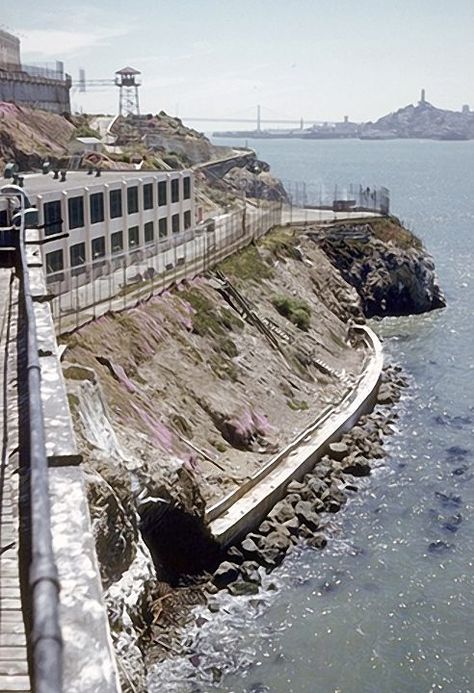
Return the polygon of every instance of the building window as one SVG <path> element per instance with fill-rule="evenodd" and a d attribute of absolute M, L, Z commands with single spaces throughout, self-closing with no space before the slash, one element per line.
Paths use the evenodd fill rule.
<path fill-rule="evenodd" d="M 69 227 L 70 229 L 79 228 L 84 226 L 84 200 L 82 196 L 78 196 L 76 197 L 68 198 L 68 209 Z"/>
<path fill-rule="evenodd" d="M 143 206 L 145 210 L 153 208 L 153 185 L 154 184 L 150 183 L 143 186 Z"/>
<path fill-rule="evenodd" d="M 133 214 L 138 212 L 138 187 L 134 186 L 127 189 L 127 206 L 128 214 Z"/>
<path fill-rule="evenodd" d="M 119 189 L 115 190 L 111 190 L 109 198 L 110 204 L 110 218 L 117 218 L 122 216 L 122 191 Z"/>
<path fill-rule="evenodd" d="M 174 214 L 172 217 L 172 230 L 173 234 L 179 233 L 180 229 L 180 223 L 179 214 Z"/>
<path fill-rule="evenodd" d="M 61 233 L 62 229 L 61 207 L 61 203 L 58 199 L 54 201 L 46 202 L 43 206 L 44 228 L 44 235 L 47 236 Z"/>
<path fill-rule="evenodd" d="M 111 234 L 111 249 L 112 255 L 123 251 L 123 231 L 118 231 Z"/>
<path fill-rule="evenodd" d="M 139 244 L 139 227 L 137 226 L 133 226 L 128 229 L 128 243 L 129 249 L 137 247 Z"/>
<path fill-rule="evenodd" d="M 101 192 L 99 193 L 95 193 L 90 195 L 90 212 L 91 224 L 102 222 L 104 221 L 104 200 L 103 193 Z"/>
<path fill-rule="evenodd" d="M 163 218 L 159 220 L 159 238 L 166 238 L 168 233 L 167 228 L 167 218 Z"/>
<path fill-rule="evenodd" d="M 158 204 L 159 206 L 163 206 L 167 204 L 167 181 L 160 181 L 158 184 Z"/>
<path fill-rule="evenodd" d="M 144 234 L 145 244 L 152 243 L 154 239 L 154 223 L 151 221 L 144 224 Z"/>
<path fill-rule="evenodd" d="M 175 179 L 171 180 L 171 203 L 175 203 L 179 201 L 179 179 Z"/>
<path fill-rule="evenodd" d="M 92 258 L 94 262 L 97 258 L 101 258 L 105 256 L 105 237 L 99 237 L 91 240 L 91 244 Z"/>
<path fill-rule="evenodd" d="M 48 274 L 59 272 L 64 269 L 64 265 L 63 250 L 57 250 L 46 254 L 46 270 Z"/>
<path fill-rule="evenodd" d="M 76 276 L 86 271 L 85 264 L 85 243 L 79 243 L 70 247 L 70 258 L 71 272 L 72 276 Z"/>
<path fill-rule="evenodd" d="M 191 227 L 191 212 L 189 211 L 185 211 L 184 214 L 184 228 L 185 230 Z"/>
<path fill-rule="evenodd" d="M 190 199 L 191 195 L 191 180 L 189 176 L 188 176 L 183 179 L 183 195 L 184 199 Z"/>
<path fill-rule="evenodd" d="M 71 246 L 70 249 L 70 263 L 71 267 L 75 267 L 81 265 L 85 263 L 85 243 L 82 242 Z"/>

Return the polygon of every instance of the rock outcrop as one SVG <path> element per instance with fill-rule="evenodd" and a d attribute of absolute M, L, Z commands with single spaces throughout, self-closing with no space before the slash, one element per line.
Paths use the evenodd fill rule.
<path fill-rule="evenodd" d="M 359 126 L 359 137 L 366 139 L 413 138 L 446 139 L 460 140 L 474 138 L 474 113 L 468 110 L 458 111 L 451 111 L 438 108 L 426 101 L 422 101 L 415 105 L 411 104 L 394 112 L 384 116 L 373 123 L 369 122 Z"/>
<path fill-rule="evenodd" d="M 438 284 L 433 260 L 416 237 L 401 226 L 397 220 L 384 218 L 354 223 L 331 226 L 327 231 L 312 235 L 331 262 L 341 273 L 344 279 L 356 289 L 362 302 L 362 308 L 366 317 L 381 316 L 396 316 L 422 313 L 445 306 L 445 300 Z"/>

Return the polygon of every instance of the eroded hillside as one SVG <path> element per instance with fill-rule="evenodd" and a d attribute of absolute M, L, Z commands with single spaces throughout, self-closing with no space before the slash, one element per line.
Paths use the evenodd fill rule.
<path fill-rule="evenodd" d="M 77 332 L 68 341 L 66 364 L 90 368 L 90 379 L 70 381 L 72 401 L 87 463 L 93 466 L 98 458 L 120 448 L 120 455 L 137 478 L 137 489 L 168 494 L 195 512 L 202 513 L 205 503 L 212 503 L 240 483 L 317 416 L 330 402 L 335 402 L 361 368 L 364 352 L 353 347 L 349 338 L 349 319 L 360 315 L 357 296 L 332 267 L 322 252 L 307 238 L 282 229 L 221 264 L 219 269 L 250 306 L 251 315 L 246 321 L 224 296 L 226 282 L 211 276 L 194 280 L 128 311 L 104 317 Z M 98 421 L 98 415 L 110 422 L 105 426 Z M 65 371 L 74 377 L 74 368 Z"/>

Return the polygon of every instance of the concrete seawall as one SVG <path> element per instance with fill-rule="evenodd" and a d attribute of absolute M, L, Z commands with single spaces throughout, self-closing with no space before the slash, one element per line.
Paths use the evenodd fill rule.
<path fill-rule="evenodd" d="M 236 540 L 258 526 L 271 509 L 285 494 L 288 483 L 294 479 L 299 480 L 311 469 L 325 453 L 329 445 L 352 427 L 362 414 L 370 410 L 374 404 L 383 366 L 383 356 L 380 341 L 371 329 L 364 325 L 363 329 L 370 354 L 364 371 L 354 389 L 345 394 L 337 406 L 323 413 L 316 422 L 306 429 L 287 447 L 267 464 L 265 468 L 234 492 L 210 508 L 206 514 L 206 519 L 212 534 L 218 543 L 225 546 Z"/>

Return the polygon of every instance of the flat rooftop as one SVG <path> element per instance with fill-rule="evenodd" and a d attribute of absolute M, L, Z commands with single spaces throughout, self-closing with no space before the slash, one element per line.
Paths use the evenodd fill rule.
<path fill-rule="evenodd" d="M 90 175 L 85 171 L 68 171 L 66 177 L 66 181 L 56 180 L 53 177 L 53 173 L 45 174 L 40 173 L 24 174 L 24 188 L 27 194 L 31 196 L 58 191 L 67 191 L 81 189 L 85 187 L 140 179 L 165 176 L 169 173 L 192 173 L 188 170 L 170 171 L 151 171 L 115 170 L 113 171 L 101 171 L 101 175 L 97 178 L 94 174 Z M 5 179 L 0 185 L 7 185 L 12 183 L 12 179 Z"/>

